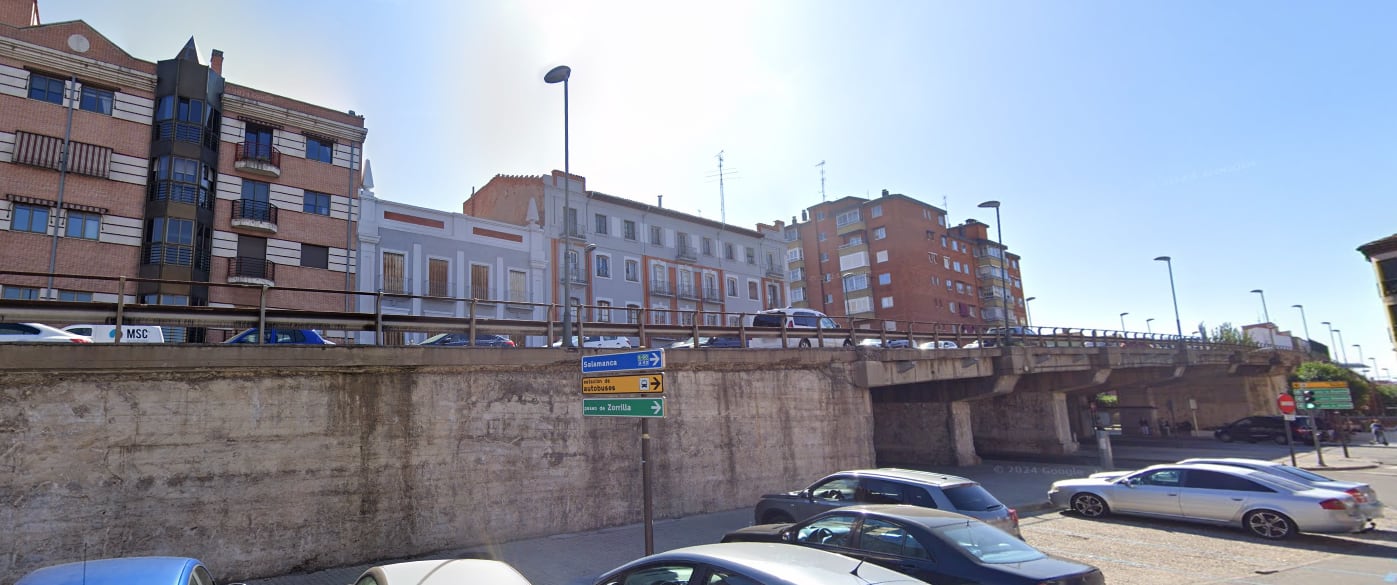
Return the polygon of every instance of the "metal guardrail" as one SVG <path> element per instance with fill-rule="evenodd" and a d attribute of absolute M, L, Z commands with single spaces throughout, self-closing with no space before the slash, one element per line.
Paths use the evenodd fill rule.
<path fill-rule="evenodd" d="M 36 300 L 0 300 L 0 321 L 16 322 L 132 324 L 227 329 L 305 328 L 352 333 L 372 332 L 375 343 L 382 343 L 385 332 L 443 332 L 492 333 L 557 339 L 562 329 L 560 305 L 497 299 L 458 298 L 378 292 L 365 292 L 62 274 L 54 276 L 63 279 L 86 279 L 106 286 L 93 286 L 94 292 L 117 293 L 118 302 L 79 302 Z M 575 336 L 603 335 L 639 338 L 642 343 L 708 337 L 734 337 L 743 348 L 756 338 L 780 339 L 780 347 L 799 347 L 804 339 L 815 347 L 847 347 L 876 338 L 878 347 L 916 347 L 923 342 L 951 342 L 962 348 L 995 348 L 1011 346 L 1099 348 L 1108 347 L 1150 350 L 1203 350 L 1274 349 L 1212 343 L 1200 339 L 1161 334 L 1069 327 L 1011 326 L 1006 334 L 1001 327 L 899 320 L 893 329 L 886 328 L 887 321 L 831 316 L 848 327 L 786 327 L 753 327 L 750 313 L 581 305 L 577 315 L 597 317 L 598 311 L 631 311 L 639 314 L 634 323 L 623 320 L 576 321 Z M 135 304 L 125 301 L 140 282 L 224 287 L 257 293 L 257 306 L 226 307 Z M 340 297 L 373 297 L 374 312 L 332 311 L 276 306 L 275 297 L 282 293 L 320 293 Z M 459 303 L 463 317 L 419 316 L 384 311 L 385 301 L 409 302 L 414 299 Z M 544 320 L 498 319 L 499 306 L 544 313 Z M 0 277 L 47 278 L 47 273 L 0 271 Z M 736 320 L 737 326 L 703 325 L 709 322 L 728 323 Z"/>

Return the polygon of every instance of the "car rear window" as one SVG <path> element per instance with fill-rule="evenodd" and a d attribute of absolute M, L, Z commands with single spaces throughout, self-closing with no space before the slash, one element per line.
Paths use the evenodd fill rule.
<path fill-rule="evenodd" d="M 780 314 L 759 314 L 754 316 L 753 322 L 753 326 L 760 327 L 781 327 L 783 322 L 784 315 Z"/>
<path fill-rule="evenodd" d="M 945 488 L 942 491 L 951 502 L 956 509 L 968 511 L 984 511 L 997 509 L 1004 506 L 993 495 L 978 484 L 964 484 Z"/>

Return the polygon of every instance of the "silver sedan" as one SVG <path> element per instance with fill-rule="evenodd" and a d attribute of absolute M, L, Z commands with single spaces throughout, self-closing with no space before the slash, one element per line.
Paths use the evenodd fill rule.
<path fill-rule="evenodd" d="M 1270 539 L 1288 538 L 1299 532 L 1357 532 L 1372 528 L 1372 521 L 1360 511 L 1354 496 L 1341 492 L 1315 488 L 1262 472 L 1238 467 L 1202 464 L 1172 465 L 1154 466 L 1117 477 L 1093 477 L 1054 482 L 1048 491 L 1049 501 L 1058 508 L 1068 508 L 1086 517 L 1098 517 L 1111 513 L 1127 514 L 1222 525 L 1240 526 L 1255 535 Z"/>

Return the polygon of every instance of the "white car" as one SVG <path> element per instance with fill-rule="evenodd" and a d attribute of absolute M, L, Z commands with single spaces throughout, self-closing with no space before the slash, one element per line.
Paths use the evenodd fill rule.
<path fill-rule="evenodd" d="M 1354 497 L 1360 510 L 1370 518 L 1382 517 L 1384 505 L 1378 498 L 1376 493 L 1369 484 L 1363 483 L 1337 480 L 1302 469 L 1274 461 L 1242 458 L 1192 458 L 1180 461 L 1179 464 L 1207 464 L 1239 467 L 1259 471 L 1321 489 L 1327 489 L 1346 493 Z"/>
<path fill-rule="evenodd" d="M 532 585 L 529 581 L 513 567 L 501 561 L 481 559 L 450 559 L 402 562 L 371 567 L 356 580 L 355 585 L 454 585 L 472 583 L 491 585 Z"/>
<path fill-rule="evenodd" d="M 629 348 L 633 347 L 628 338 L 619 336 L 583 336 L 580 342 L 575 335 L 573 341 L 573 347 L 596 348 Z M 562 346 L 563 341 L 561 339 L 552 343 L 551 346 L 557 348 Z"/>
<path fill-rule="evenodd" d="M 854 347 L 853 340 L 839 332 L 836 322 L 821 312 L 808 309 L 786 307 L 788 308 L 764 310 L 755 314 L 751 322 L 752 332 L 747 345 L 752 348 L 783 348 L 780 330 L 784 325 L 787 335 L 787 344 L 783 347 L 798 348 L 806 348 L 814 346 L 827 347 Z"/>
<path fill-rule="evenodd" d="M 39 323 L 0 323 L 0 343 L 78 343 L 89 344 L 93 342 L 90 337 L 71 333 Z"/>
<path fill-rule="evenodd" d="M 957 349 L 958 347 L 954 341 L 944 340 L 938 341 L 929 341 L 918 344 L 917 348 L 923 350 L 946 349 Z"/>

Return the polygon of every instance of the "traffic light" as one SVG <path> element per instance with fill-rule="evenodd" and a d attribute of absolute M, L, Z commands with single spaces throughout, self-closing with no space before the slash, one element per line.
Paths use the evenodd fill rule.
<path fill-rule="evenodd" d="M 1315 392 L 1312 390 L 1304 390 L 1302 393 L 1302 407 L 1305 409 L 1313 409 L 1317 408 Z"/>

